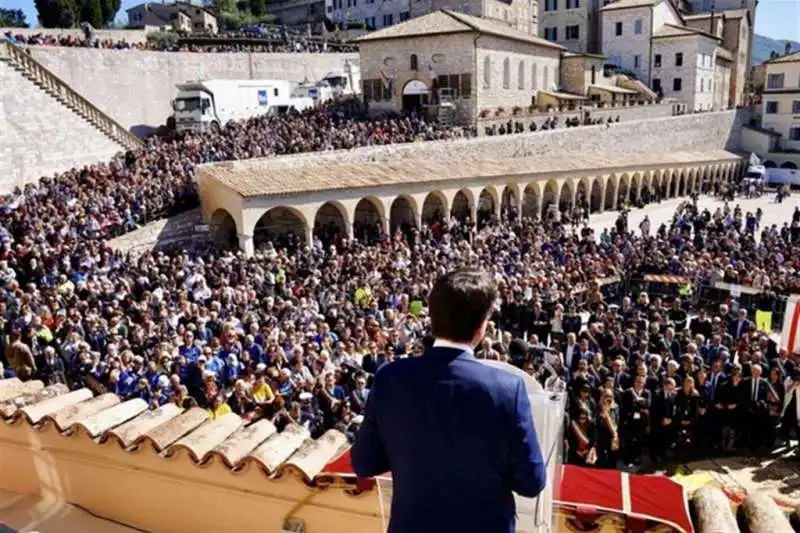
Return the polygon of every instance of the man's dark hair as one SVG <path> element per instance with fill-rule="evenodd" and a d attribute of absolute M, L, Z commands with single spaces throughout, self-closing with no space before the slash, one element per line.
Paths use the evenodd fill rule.
<path fill-rule="evenodd" d="M 461 268 L 446 274 L 439 278 L 432 289 L 429 300 L 432 333 L 435 337 L 463 343 L 470 342 L 483 321 L 491 314 L 498 294 L 495 285 L 489 277 L 480 270 L 472 268 Z"/>

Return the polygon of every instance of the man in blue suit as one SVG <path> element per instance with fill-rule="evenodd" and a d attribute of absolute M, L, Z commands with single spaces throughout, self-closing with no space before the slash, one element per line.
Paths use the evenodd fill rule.
<path fill-rule="evenodd" d="M 459 269 L 443 276 L 436 283 L 429 297 L 429 309 L 435 343 L 423 356 L 396 361 L 384 367 L 376 374 L 363 422 L 351 451 L 354 472 L 361 477 L 372 477 L 391 471 L 394 485 L 389 533 L 513 533 L 515 529 L 515 511 L 514 492 L 527 497 L 536 497 L 546 485 L 546 469 L 534 428 L 530 405 L 522 379 L 503 370 L 485 366 L 474 358 L 473 350 L 482 340 L 497 297 L 497 292 L 491 280 L 477 269 Z"/>

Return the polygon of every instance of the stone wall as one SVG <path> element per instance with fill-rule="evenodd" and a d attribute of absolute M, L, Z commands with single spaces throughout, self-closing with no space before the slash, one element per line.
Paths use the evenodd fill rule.
<path fill-rule="evenodd" d="M 0 61 L 0 154 L 0 193 L 6 193 L 16 187 L 73 167 L 107 160 L 123 149 L 100 131 L 35 85 L 7 63 Z"/>
<path fill-rule="evenodd" d="M 509 116 L 478 119 L 478 135 L 484 135 L 486 127 L 506 125 L 510 119 L 513 123 L 520 122 L 524 125 L 524 129 L 528 132 L 531 122 L 535 122 L 538 128 L 542 126 L 545 120 L 551 116 L 559 116 L 559 127 L 564 127 L 565 119 L 577 117 L 583 120 L 584 112 L 588 111 L 592 119 L 601 119 L 606 120 L 610 117 L 614 119 L 620 116 L 620 123 L 624 122 L 669 117 L 673 115 L 673 104 L 655 104 L 653 105 L 642 105 L 606 108 L 585 108 L 585 110 L 550 113 L 544 112 L 521 116 Z"/>
<path fill-rule="evenodd" d="M 358 54 L 304 54 L 228 53 L 148 52 L 129 50 L 111 50 L 47 47 L 30 47 L 32 56 L 95 105 L 136 134 L 163 124 L 171 113 L 171 102 L 176 93 L 176 84 L 191 80 L 212 79 L 285 79 L 295 82 L 320 79 L 333 70 L 342 70 L 346 58 L 357 63 Z"/>
<path fill-rule="evenodd" d="M 748 117 L 746 110 L 739 110 L 686 115 L 675 117 L 623 122 L 617 124 L 542 131 L 524 134 L 497 136 L 487 136 L 475 139 L 378 146 L 349 150 L 287 156 L 275 159 L 261 159 L 260 166 L 267 168 L 289 168 L 331 164 L 360 163 L 374 161 L 391 161 L 403 158 L 436 159 L 498 158 L 542 155 L 571 157 L 612 153 L 649 153 L 671 151 L 700 152 L 710 150 L 738 150 L 741 129 Z M 254 161 L 248 161 L 249 169 Z"/>

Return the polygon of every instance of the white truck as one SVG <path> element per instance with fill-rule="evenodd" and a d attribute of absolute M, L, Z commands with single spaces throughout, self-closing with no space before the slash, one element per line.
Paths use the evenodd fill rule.
<path fill-rule="evenodd" d="M 346 61 L 343 69 L 330 72 L 318 82 L 304 82 L 298 85 L 294 90 L 293 95 L 297 97 L 307 97 L 313 99 L 317 104 L 321 104 L 333 99 L 350 96 L 359 96 L 361 92 L 361 85 L 360 70 L 358 66 Z"/>
<path fill-rule="evenodd" d="M 307 97 L 292 96 L 291 83 L 285 80 L 240 80 L 219 79 L 215 80 L 192 81 L 177 85 L 178 93 L 172 104 L 176 130 L 181 131 L 202 131 L 217 130 L 231 120 L 238 120 L 266 114 L 282 114 L 293 108 L 300 111 L 314 106 L 314 99 Z"/>

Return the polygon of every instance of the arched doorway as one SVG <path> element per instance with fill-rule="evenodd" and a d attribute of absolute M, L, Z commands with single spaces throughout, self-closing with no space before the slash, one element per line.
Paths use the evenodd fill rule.
<path fill-rule="evenodd" d="M 636 173 L 631 177 L 629 189 L 627 193 L 627 197 L 629 202 L 634 203 L 638 202 L 640 197 L 640 188 L 642 183 L 642 179 L 640 174 Z"/>
<path fill-rule="evenodd" d="M 630 200 L 629 179 L 628 174 L 623 174 L 620 178 L 617 187 L 617 207 L 621 209 L 626 202 Z"/>
<path fill-rule="evenodd" d="M 413 201 L 405 195 L 400 195 L 392 203 L 390 209 L 390 230 L 393 234 L 399 229 L 405 233 L 416 226 L 416 214 L 413 205 Z"/>
<path fill-rule="evenodd" d="M 382 202 L 376 198 L 370 197 L 366 197 L 361 199 L 357 204 L 354 212 L 353 229 L 354 238 L 362 242 L 369 243 L 373 243 L 379 240 L 385 230 L 384 226 L 385 216 Z"/>
<path fill-rule="evenodd" d="M 686 194 L 685 187 L 687 177 L 686 176 L 685 172 L 682 171 L 679 176 L 678 184 L 677 189 L 677 195 L 682 197 Z"/>
<path fill-rule="evenodd" d="M 513 186 L 509 185 L 503 189 L 501 201 L 501 213 L 506 216 L 512 219 L 515 219 L 519 213 L 517 212 L 519 205 L 518 207 L 517 195 Z"/>
<path fill-rule="evenodd" d="M 480 227 L 491 222 L 497 213 L 497 207 L 496 190 L 488 188 L 484 188 L 481 192 L 478 199 L 478 222 Z"/>
<path fill-rule="evenodd" d="M 451 216 L 458 220 L 463 222 L 472 216 L 472 194 L 467 190 L 459 190 L 454 197 L 451 209 Z M 474 220 L 470 220 L 471 224 L 475 222 Z"/>
<path fill-rule="evenodd" d="M 537 186 L 532 184 L 528 184 L 523 191 L 522 204 L 522 217 L 530 219 L 535 219 L 539 217 L 539 204 L 540 200 Z M 551 194 L 555 194 L 557 190 L 557 184 L 551 190 Z"/>
<path fill-rule="evenodd" d="M 209 228 L 213 239 L 223 247 L 232 248 L 236 248 L 238 244 L 238 238 L 235 221 L 230 213 L 224 209 L 218 209 L 212 216 L 210 221 Z"/>
<path fill-rule="evenodd" d="M 780 165 L 780 168 L 785 169 L 789 169 L 796 170 L 798 169 L 797 165 L 793 162 L 789 161 L 786 161 Z"/>
<path fill-rule="evenodd" d="M 571 180 L 567 179 L 562 185 L 560 193 L 558 196 L 559 205 L 558 206 L 559 211 L 563 212 L 572 208 L 573 200 L 575 196 L 575 185 Z"/>
<path fill-rule="evenodd" d="M 577 183 L 576 205 L 582 213 L 585 205 L 591 209 L 590 200 L 590 186 L 588 178 L 584 177 Z"/>
<path fill-rule="evenodd" d="M 278 247 L 293 249 L 305 243 L 307 224 L 301 212 L 291 207 L 285 206 L 279 206 L 271 209 L 264 213 L 255 225 L 254 234 L 254 244 L 256 250 L 263 248 L 269 242 Z"/>
<path fill-rule="evenodd" d="M 766 168 L 777 168 L 777 166 L 775 162 L 769 160 L 765 160 L 762 165 Z"/>
<path fill-rule="evenodd" d="M 320 240 L 325 247 L 332 245 L 340 246 L 342 239 L 346 239 L 348 234 L 347 227 L 346 212 L 343 206 L 337 202 L 325 202 L 318 210 L 315 216 L 314 225 L 314 234 L 315 238 Z"/>
<path fill-rule="evenodd" d="M 591 185 L 590 206 L 590 213 L 598 212 L 602 209 L 603 203 L 603 195 L 602 178 L 597 177 L 593 180 Z"/>
<path fill-rule="evenodd" d="M 402 108 L 404 112 L 422 111 L 424 105 L 429 104 L 430 93 L 430 89 L 426 83 L 420 80 L 412 79 L 403 87 L 402 100 Z"/>
<path fill-rule="evenodd" d="M 678 192 L 678 187 L 681 176 L 680 176 L 677 171 L 672 173 L 671 179 L 669 185 L 669 198 L 676 197 Z"/>
<path fill-rule="evenodd" d="M 606 180 L 606 186 L 605 201 L 604 210 L 610 210 L 614 208 L 615 195 L 617 190 L 616 177 L 612 176 Z"/>
<path fill-rule="evenodd" d="M 422 212 L 422 219 L 424 223 L 430 225 L 436 222 L 441 222 L 446 216 L 445 200 L 441 192 L 433 191 L 427 195 L 423 203 Z"/>

